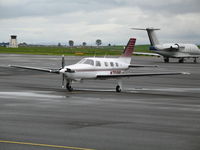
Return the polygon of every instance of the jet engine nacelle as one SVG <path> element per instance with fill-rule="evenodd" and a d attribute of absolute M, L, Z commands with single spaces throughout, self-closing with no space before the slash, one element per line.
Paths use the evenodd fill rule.
<path fill-rule="evenodd" d="M 156 45 L 156 48 L 162 50 L 176 49 L 178 50 L 179 49 L 179 45 L 177 44 L 170 44 L 172 43 L 168 44 Z"/>
<path fill-rule="evenodd" d="M 162 45 L 162 49 L 174 49 L 178 50 L 186 47 L 184 46 L 186 45 L 177 43 L 175 44 L 164 44 Z"/>
<path fill-rule="evenodd" d="M 178 48 L 176 49 L 185 48 L 185 45 L 183 44 L 176 43 L 176 45 L 175 43 L 173 48 Z"/>

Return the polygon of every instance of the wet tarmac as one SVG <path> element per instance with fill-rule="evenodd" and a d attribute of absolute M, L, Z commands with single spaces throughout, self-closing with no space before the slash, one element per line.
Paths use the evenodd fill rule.
<path fill-rule="evenodd" d="M 136 72 L 175 71 L 191 72 L 191 75 L 181 75 L 128 78 L 123 80 L 123 92 L 119 93 L 115 93 L 116 80 L 96 80 L 86 81 L 82 83 L 74 83 L 73 86 L 75 90 L 71 93 L 61 88 L 61 76 L 47 73 L 42 73 L 18 69 L 8 68 L 8 64 L 50 68 L 59 68 L 61 64 L 61 56 L 26 55 L 0 54 L 0 150 L 47 150 L 71 149 L 76 150 L 92 149 L 103 150 L 131 150 L 135 149 L 140 150 L 200 150 L 200 63 L 194 64 L 191 59 L 182 64 L 177 63 L 177 60 L 167 64 L 162 62 L 162 58 L 135 56 L 133 58 L 133 63 L 139 64 L 158 65 L 161 67 L 155 68 L 139 68 L 130 70 Z M 76 57 L 66 57 L 66 64 L 73 64 L 82 57 Z"/>

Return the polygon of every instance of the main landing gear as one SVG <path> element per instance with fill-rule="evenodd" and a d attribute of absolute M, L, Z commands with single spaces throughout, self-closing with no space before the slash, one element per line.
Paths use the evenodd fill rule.
<path fill-rule="evenodd" d="M 167 63 L 169 62 L 169 57 L 164 57 L 164 62 Z"/>
<path fill-rule="evenodd" d="M 197 63 L 197 58 L 195 57 L 193 62 L 196 63 Z"/>
<path fill-rule="evenodd" d="M 184 58 L 180 58 L 179 61 L 179 63 L 184 63 Z"/>

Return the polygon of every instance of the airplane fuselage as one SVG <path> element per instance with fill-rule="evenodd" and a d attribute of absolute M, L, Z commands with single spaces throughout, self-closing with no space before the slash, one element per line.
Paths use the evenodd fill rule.
<path fill-rule="evenodd" d="M 168 44 L 156 45 L 150 48 L 152 49 L 149 49 L 165 57 L 180 58 L 196 58 L 200 56 L 200 50 L 196 45 L 192 44 L 176 44 L 170 43 Z"/>
<path fill-rule="evenodd" d="M 117 74 L 121 74 L 126 70 L 128 69 L 130 64 L 123 61 L 123 58 L 103 58 L 93 57 L 89 57 L 83 59 L 77 63 L 72 65 L 65 66 L 61 71 L 62 72 L 63 72 L 68 79 L 76 80 L 83 79 L 94 79 L 98 76 L 96 75 L 108 75 Z M 65 72 L 66 70 L 67 69 L 73 70 L 73 72 Z"/>

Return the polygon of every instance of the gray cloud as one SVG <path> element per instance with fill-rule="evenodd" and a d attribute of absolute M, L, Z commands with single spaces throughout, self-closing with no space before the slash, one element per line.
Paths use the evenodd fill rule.
<path fill-rule="evenodd" d="M 59 1 L 51 0 L 1 0 L 0 7 L 0 18 L 11 18 L 29 16 L 48 16 L 57 15 L 65 13 L 70 13 L 79 11 L 90 12 L 94 12 L 107 10 L 118 7 L 132 7 L 130 8 L 138 7 L 147 12 L 162 13 L 166 13 L 170 14 L 179 13 L 177 14 L 184 13 L 196 13 L 200 12 L 199 5 L 200 5 L 200 1 L 198 0 L 167 0 L 169 1 L 161 0 L 142 0 L 144 1 L 138 0 L 57 0 Z"/>
<path fill-rule="evenodd" d="M 170 41 L 172 40 L 187 41 L 195 43 L 200 43 L 200 33 L 199 29 L 200 23 L 200 17 L 199 0 L 170 0 L 166 1 L 162 0 L 86 0 L 57 0 L 59 1 L 51 0 L 1 0 L 0 3 L 0 35 L 1 33 L 0 41 L 4 41 L 9 38 L 9 34 L 17 34 L 20 41 L 25 41 L 31 43 L 36 43 L 40 42 L 47 43 L 65 42 L 70 39 L 74 39 L 78 43 L 85 41 L 88 43 L 95 41 L 96 38 L 100 38 L 107 43 L 125 44 L 130 36 L 134 36 L 138 38 L 137 43 L 148 43 L 148 39 L 146 33 L 144 32 L 133 31 L 128 28 L 133 27 L 158 27 L 162 29 L 158 33 L 162 41 Z"/>

